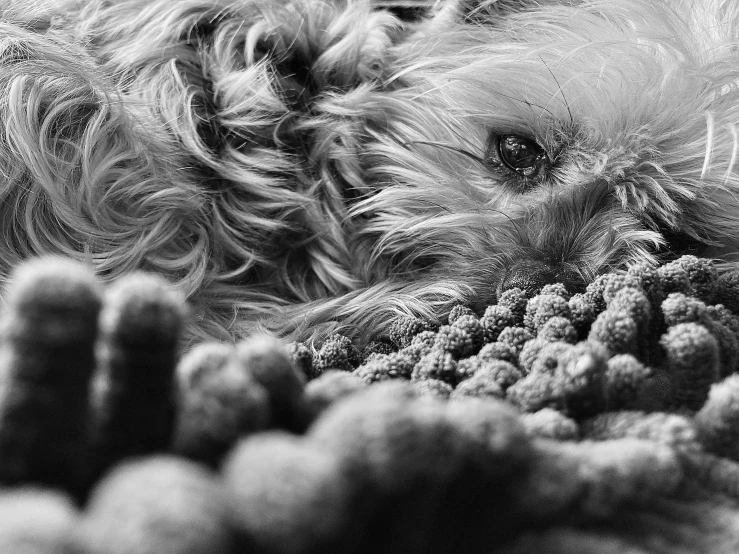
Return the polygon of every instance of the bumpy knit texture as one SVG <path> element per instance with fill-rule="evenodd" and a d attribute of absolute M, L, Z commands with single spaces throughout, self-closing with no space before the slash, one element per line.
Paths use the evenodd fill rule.
<path fill-rule="evenodd" d="M 639 266 L 597 278 L 583 293 L 572 294 L 559 284 L 549 285 L 533 298 L 514 288 L 480 313 L 458 305 L 444 321 L 401 319 L 389 335 L 355 342 L 336 334 L 319 343 L 289 345 L 261 336 L 235 344 L 204 343 L 179 353 L 178 338 L 187 316 L 183 299 L 154 277 L 138 273 L 105 289 L 86 268 L 58 259 L 38 259 L 19 269 L 9 283 L 0 317 L 0 482 L 0 551 L 78 554 L 279 553 L 463 552 L 536 553 L 736 553 L 739 547 L 739 311 L 739 274 L 718 272 L 709 261 L 687 256 L 659 267 Z"/>

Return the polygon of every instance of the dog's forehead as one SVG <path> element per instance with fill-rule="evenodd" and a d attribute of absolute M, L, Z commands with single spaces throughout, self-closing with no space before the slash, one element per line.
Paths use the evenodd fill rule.
<path fill-rule="evenodd" d="M 677 5 L 624 1 L 620 2 L 592 2 L 575 5 L 548 5 L 515 14 L 489 25 L 451 27 L 441 36 L 419 37 L 408 58 L 401 60 L 405 80 L 416 89 L 418 102 L 435 103 L 455 117 L 461 126 L 495 129 L 500 132 L 522 132 L 548 142 L 567 132 L 585 133 L 593 140 L 633 142 L 633 132 L 643 132 L 645 126 L 661 131 L 660 125 L 675 127 L 675 121 L 690 120 L 686 128 L 704 124 L 706 109 L 720 112 L 733 109 L 739 77 L 739 58 L 731 37 L 738 32 L 725 22 L 711 26 L 711 19 L 702 20 L 700 12 L 675 9 Z M 724 10 L 723 16 L 731 20 L 735 15 Z M 707 8 L 705 2 L 694 10 Z"/>

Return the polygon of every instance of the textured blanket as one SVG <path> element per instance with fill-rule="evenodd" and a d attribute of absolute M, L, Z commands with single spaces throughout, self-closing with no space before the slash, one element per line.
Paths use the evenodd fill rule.
<path fill-rule="evenodd" d="M 397 322 L 389 336 L 358 346 L 338 334 L 315 346 L 257 337 L 237 344 L 203 343 L 178 356 L 179 335 L 186 316 L 185 302 L 156 277 L 137 273 L 104 288 L 83 266 L 55 259 L 39 259 L 19 268 L 8 287 L 0 321 L 0 483 L 0 553 L 357 553 L 361 552 L 640 553 L 735 553 L 739 546 L 739 273 L 719 274 L 709 261 L 687 256 L 657 268 L 636 265 L 624 273 L 603 275 L 578 295 L 552 284 L 532 298 L 513 288 L 482 314 L 458 305 L 444 324 L 411 318 Z"/>

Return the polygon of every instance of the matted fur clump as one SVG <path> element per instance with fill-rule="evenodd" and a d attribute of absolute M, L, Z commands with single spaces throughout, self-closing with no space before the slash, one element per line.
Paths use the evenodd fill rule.
<path fill-rule="evenodd" d="M 32 254 L 55 253 L 86 261 L 106 280 L 143 268 L 163 275 L 188 297 L 194 317 L 190 337 L 240 338 L 261 327 L 298 339 L 360 329 L 381 336 L 402 316 L 444 320 L 456 303 L 483 309 L 507 289 L 534 290 L 559 281 L 578 291 L 601 274 L 637 262 L 657 263 L 687 253 L 734 261 L 739 215 L 736 166 L 739 9 L 731 2 L 601 0 L 385 2 L 366 0 L 27 0 L 4 3 L 0 11 L 0 173 L 1 276 Z"/>
<path fill-rule="evenodd" d="M 4 552 L 125 553 L 286 553 L 455 552 L 517 554 L 540 552 L 734 553 L 739 546 L 735 522 L 739 507 L 737 336 L 739 285 L 736 275 L 719 277 L 709 260 L 687 257 L 656 268 L 635 265 L 628 273 L 607 273 L 583 294 L 570 295 L 560 283 L 531 298 L 514 288 L 480 317 L 461 306 L 452 310 L 451 323 L 431 331 L 423 320 L 396 325 L 390 342 L 369 344 L 361 354 L 348 338 L 332 337 L 316 352 L 261 336 L 236 343 L 201 342 L 180 358 L 178 340 L 186 320 L 184 298 L 151 274 L 136 273 L 104 286 L 84 265 L 45 257 L 18 268 L 6 291 L 7 304 L 0 316 L 0 485 L 0 542 Z M 402 366 L 415 350 L 420 358 L 408 377 Z M 324 372 L 306 383 L 305 370 L 314 373 Z"/>

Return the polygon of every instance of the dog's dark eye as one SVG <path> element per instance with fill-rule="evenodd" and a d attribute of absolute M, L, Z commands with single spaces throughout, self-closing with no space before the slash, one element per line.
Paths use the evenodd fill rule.
<path fill-rule="evenodd" d="M 508 169 L 524 177 L 530 178 L 536 176 L 540 170 L 549 164 L 549 158 L 545 151 L 535 142 L 529 139 L 514 135 L 504 135 L 497 138 L 496 143 L 497 155 L 502 165 Z"/>

